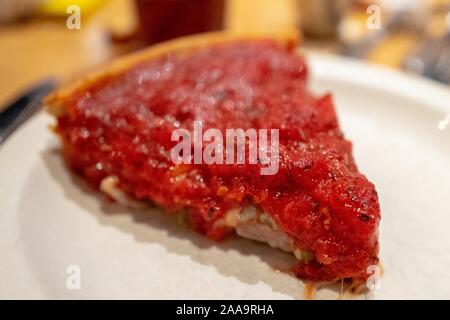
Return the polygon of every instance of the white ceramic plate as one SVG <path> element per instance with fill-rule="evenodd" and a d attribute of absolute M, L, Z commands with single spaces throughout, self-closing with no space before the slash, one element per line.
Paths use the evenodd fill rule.
<path fill-rule="evenodd" d="M 204 299 L 255 298 L 268 299 L 304 297 L 304 286 L 300 281 L 276 269 L 286 268 L 292 261 L 290 255 L 250 241 L 234 238 L 218 244 L 212 243 L 193 232 L 178 226 L 169 218 L 158 212 L 138 213 L 108 202 L 86 189 L 82 182 L 67 171 L 58 152 L 58 143 L 49 130 L 50 117 L 40 113 L 14 134 L 0 149 L 0 298 L 181 298 Z M 380 227 L 381 255 L 384 271 L 380 288 L 374 292 L 374 298 L 450 298 L 450 124 L 446 129 L 444 120 L 450 112 L 450 90 L 432 83 L 360 63 L 329 56 L 309 54 L 313 87 L 317 92 L 333 91 L 343 131 L 354 143 L 354 153 L 360 168 L 377 186 L 382 209 L 382 222 Z M 317 293 L 317 298 L 336 298 L 339 290 L 324 288 Z M 77 290 L 70 286 L 79 268 L 81 289 Z"/>

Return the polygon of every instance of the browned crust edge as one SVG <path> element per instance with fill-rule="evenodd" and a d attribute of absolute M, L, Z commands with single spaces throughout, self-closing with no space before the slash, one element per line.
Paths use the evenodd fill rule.
<path fill-rule="evenodd" d="M 300 34 L 295 28 L 282 31 L 251 33 L 234 32 L 226 31 L 207 33 L 184 37 L 179 38 L 158 44 L 137 52 L 116 59 L 68 83 L 61 86 L 44 98 L 44 104 L 49 113 L 57 117 L 62 116 L 65 112 L 64 101 L 74 93 L 79 90 L 87 87 L 103 78 L 119 74 L 125 71 L 134 65 L 143 61 L 145 61 L 170 53 L 191 52 L 211 45 L 241 40 L 253 40 L 272 39 L 289 48 L 297 46 L 300 41 Z"/>

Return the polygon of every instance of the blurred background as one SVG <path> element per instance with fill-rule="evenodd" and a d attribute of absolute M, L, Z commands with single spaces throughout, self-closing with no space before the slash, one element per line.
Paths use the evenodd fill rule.
<path fill-rule="evenodd" d="M 73 76 L 116 56 L 137 50 L 153 43 L 187 34 L 223 29 L 239 31 L 252 31 L 291 28 L 300 29 L 304 37 L 303 46 L 310 49 L 350 56 L 433 79 L 450 86 L 450 0 L 246 0 L 0 0 L 0 110 L 11 100 L 36 82 L 49 77 L 60 79 Z"/>

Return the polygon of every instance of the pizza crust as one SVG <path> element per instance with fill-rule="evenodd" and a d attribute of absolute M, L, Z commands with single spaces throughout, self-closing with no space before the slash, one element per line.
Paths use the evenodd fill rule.
<path fill-rule="evenodd" d="M 44 98 L 44 104 L 49 113 L 57 117 L 64 115 L 66 111 L 63 103 L 74 93 L 79 90 L 83 90 L 103 78 L 113 76 L 125 71 L 140 62 L 150 60 L 168 54 L 176 54 L 180 55 L 187 54 L 212 45 L 242 40 L 253 40 L 272 39 L 286 47 L 292 48 L 298 46 L 300 42 L 300 34 L 298 30 L 294 29 L 289 29 L 282 31 L 259 33 L 248 33 L 224 31 L 207 33 L 183 37 L 161 43 L 135 53 L 118 58 L 100 67 L 73 81 L 61 86 Z"/>

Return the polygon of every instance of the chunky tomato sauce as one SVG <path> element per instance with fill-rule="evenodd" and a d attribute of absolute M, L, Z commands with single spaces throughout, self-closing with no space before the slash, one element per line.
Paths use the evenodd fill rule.
<path fill-rule="evenodd" d="M 353 159 L 351 143 L 345 139 L 339 127 L 331 95 L 316 96 L 307 89 L 307 69 L 302 57 L 269 41 L 247 41 L 218 45 L 187 55 L 168 55 L 136 65 L 122 74 L 107 77 L 77 92 L 64 102 L 67 113 L 59 118 L 57 128 L 65 143 L 65 151 L 70 166 L 96 188 L 106 176 L 116 176 L 120 182 L 119 188 L 134 199 L 152 202 L 167 208 L 169 212 L 186 211 L 193 228 L 213 239 L 220 239 L 233 230 L 216 223 L 228 210 L 250 204 L 262 209 L 274 219 L 282 231 L 294 238 L 296 247 L 314 254 L 315 260 L 295 265 L 294 271 L 298 277 L 313 280 L 333 280 L 341 278 L 366 279 L 368 265 L 377 264 L 378 243 L 377 230 L 380 218 L 380 210 L 374 185 L 358 172 Z M 270 176 L 261 176 L 259 164 L 221 165 L 175 165 L 170 159 L 170 149 L 177 143 L 171 141 L 171 133 L 176 127 L 192 130 L 193 120 L 202 120 L 204 129 L 249 128 L 278 128 L 280 139 L 280 158 L 278 174 Z"/>

